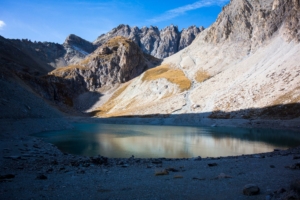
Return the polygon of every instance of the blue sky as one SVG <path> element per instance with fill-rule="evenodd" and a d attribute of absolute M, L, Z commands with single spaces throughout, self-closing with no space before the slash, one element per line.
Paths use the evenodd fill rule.
<path fill-rule="evenodd" d="M 0 0 L 0 35 L 7 38 L 25 38 L 34 41 L 46 41 L 62 43 L 69 34 L 73 33 L 89 41 L 93 41 L 100 35 L 109 31 L 120 24 L 126 24 L 140 27 L 153 25 L 161 29 L 171 24 L 178 26 L 180 30 L 192 25 L 208 27 L 215 21 L 223 6 L 230 2 L 227 0 L 134 0 L 50 0 Z"/>

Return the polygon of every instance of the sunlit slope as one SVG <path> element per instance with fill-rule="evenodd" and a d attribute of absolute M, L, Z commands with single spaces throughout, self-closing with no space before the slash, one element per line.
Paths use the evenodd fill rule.
<path fill-rule="evenodd" d="M 107 110 L 99 108 L 100 112 L 96 112 L 98 116 L 138 115 L 163 114 L 200 113 L 204 116 L 219 118 L 224 118 L 224 113 L 229 113 L 225 118 L 246 118 L 277 115 L 273 112 L 258 109 L 283 104 L 300 104 L 300 58 L 299 54 L 300 50 L 299 19 L 299 2 L 290 0 L 283 3 L 277 0 L 255 1 L 245 1 L 233 0 L 223 10 L 214 24 L 199 35 L 190 46 L 172 56 L 165 59 L 160 67 L 150 70 L 126 84 L 115 99 L 115 103 Z M 300 117 L 299 109 L 289 109 L 284 106 L 278 111 L 288 117 L 290 112 L 294 113 L 289 117 Z M 184 79 L 179 78 L 174 75 L 174 71 L 182 73 Z M 181 79 L 188 84 L 182 89 Z M 165 66 L 169 67 L 173 70 L 165 70 Z"/>

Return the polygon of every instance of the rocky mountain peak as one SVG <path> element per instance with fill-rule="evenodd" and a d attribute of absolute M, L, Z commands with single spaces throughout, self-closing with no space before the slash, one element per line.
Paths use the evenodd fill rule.
<path fill-rule="evenodd" d="M 203 29 L 203 27 L 198 28 L 196 27 L 191 28 L 190 26 L 188 29 L 189 31 L 184 31 L 180 32 L 177 26 L 172 25 L 168 26 L 161 30 L 159 30 L 157 26 L 143 27 L 140 29 L 137 27 L 131 27 L 127 25 L 122 24 L 105 34 L 100 35 L 93 43 L 95 45 L 100 46 L 106 42 L 110 39 L 116 36 L 122 36 L 128 38 L 132 40 L 146 53 L 154 56 L 158 58 L 164 58 L 169 56 L 173 54 L 191 44 L 193 40 Z M 181 35 L 184 35 L 182 40 L 180 43 Z M 189 29 L 194 29 L 192 31 Z"/>
<path fill-rule="evenodd" d="M 291 30 L 296 30 L 300 28 L 299 21 L 300 21 L 299 2 L 298 0 L 289 0 L 285 1 L 279 0 L 261 0 L 257 1 L 253 0 L 244 1 L 236 0 L 232 0 L 228 5 L 223 8 L 223 12 L 219 15 L 217 21 L 211 26 L 205 39 L 207 42 L 211 42 L 216 44 L 222 42 L 233 42 L 244 43 L 249 46 L 250 50 L 252 51 L 258 48 L 263 43 L 269 39 L 281 28 L 280 34 L 283 34 L 287 40 L 300 39 L 300 34 Z"/>
<path fill-rule="evenodd" d="M 63 45 L 66 50 L 66 55 L 65 53 L 64 58 L 68 64 L 74 64 L 78 62 L 94 51 L 96 49 L 96 45 L 94 45 L 90 42 L 74 34 L 70 34 L 65 40 L 65 41 L 63 44 Z"/>

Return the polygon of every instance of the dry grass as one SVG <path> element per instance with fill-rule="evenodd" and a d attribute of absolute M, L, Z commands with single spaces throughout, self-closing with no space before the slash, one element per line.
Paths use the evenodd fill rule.
<path fill-rule="evenodd" d="M 204 80 L 208 80 L 210 77 L 211 79 L 211 75 L 207 72 L 202 69 L 198 71 L 197 72 L 195 76 L 195 80 L 200 83 L 206 81 Z"/>
<path fill-rule="evenodd" d="M 131 40 L 128 39 L 122 36 L 117 36 L 113 38 L 108 41 L 104 44 L 105 46 L 114 47 L 119 47 L 120 43 L 121 44 L 127 48 L 129 48 L 129 43 L 131 43 Z"/>
<path fill-rule="evenodd" d="M 191 86 L 191 82 L 185 75 L 182 70 L 170 68 L 170 67 L 168 64 L 164 64 L 146 71 L 143 76 L 142 79 L 144 81 L 150 81 L 159 79 L 164 78 L 166 79 L 170 82 L 178 85 L 181 91 L 182 92 L 189 89 Z"/>
<path fill-rule="evenodd" d="M 271 105 L 277 105 L 289 103 L 289 104 L 292 103 L 300 103 L 300 86 L 297 87 L 293 90 L 284 94 L 279 97 L 274 101 L 273 102 Z"/>
<path fill-rule="evenodd" d="M 69 66 L 58 68 L 54 70 L 49 73 L 51 75 L 59 76 L 60 74 L 64 72 L 68 72 L 76 69 L 84 70 L 88 69 L 84 66 L 80 65 L 69 65 Z"/>
<path fill-rule="evenodd" d="M 79 63 L 81 64 L 79 65 L 86 65 L 92 60 L 93 56 L 88 56 L 90 57 L 87 57 Z"/>

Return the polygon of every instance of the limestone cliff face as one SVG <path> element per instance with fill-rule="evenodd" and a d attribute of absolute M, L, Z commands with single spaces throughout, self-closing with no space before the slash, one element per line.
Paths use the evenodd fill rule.
<path fill-rule="evenodd" d="M 92 43 L 95 45 L 100 45 L 104 43 L 110 39 L 116 36 L 123 36 L 132 40 L 146 53 L 158 58 L 164 58 L 174 54 L 175 53 L 191 44 L 191 43 L 200 32 L 205 28 L 201 27 L 192 26 L 180 32 L 176 26 L 171 25 L 161 30 L 156 27 L 151 26 L 149 27 L 144 27 L 140 29 L 137 27 L 131 27 L 127 25 L 122 24 L 112 30 L 106 34 L 101 35 Z"/>
<path fill-rule="evenodd" d="M 179 43 L 178 50 L 181 50 L 190 45 L 196 37 L 200 32 L 204 31 L 204 27 L 201 27 L 197 28 L 196 26 L 192 26 L 190 27 L 182 30 L 180 39 Z"/>
<path fill-rule="evenodd" d="M 254 51 L 261 46 L 264 42 L 268 40 L 278 33 L 282 35 L 287 41 L 291 41 L 293 39 L 300 40 L 300 34 L 298 31 L 300 27 L 299 18 L 299 0 L 286 0 L 288 1 L 277 0 L 241 1 L 233 0 L 228 5 L 223 8 L 223 12 L 219 16 L 216 22 L 211 26 L 206 35 L 205 41 L 214 44 L 226 42 L 231 43 L 235 42 L 242 43 L 248 47 L 248 51 Z"/>
<path fill-rule="evenodd" d="M 75 65 L 71 65 L 66 67 L 59 68 L 49 73 L 49 75 L 69 80 L 75 85 L 84 86 L 88 90 L 92 91 L 98 88 L 105 86 L 111 86 L 115 84 L 122 83 L 130 80 L 139 75 L 147 69 L 152 67 L 153 63 L 150 62 L 159 62 L 159 60 L 152 57 L 146 56 L 144 54 L 136 44 L 132 41 L 123 37 L 119 36 L 112 39 L 105 43 L 79 63 Z"/>
<path fill-rule="evenodd" d="M 77 63 L 78 62 L 85 58 L 88 55 L 94 51 L 97 47 L 90 42 L 87 41 L 73 34 L 70 34 L 66 39 L 63 45 L 66 51 L 65 56 L 64 54 L 64 59 L 68 65 Z"/>

